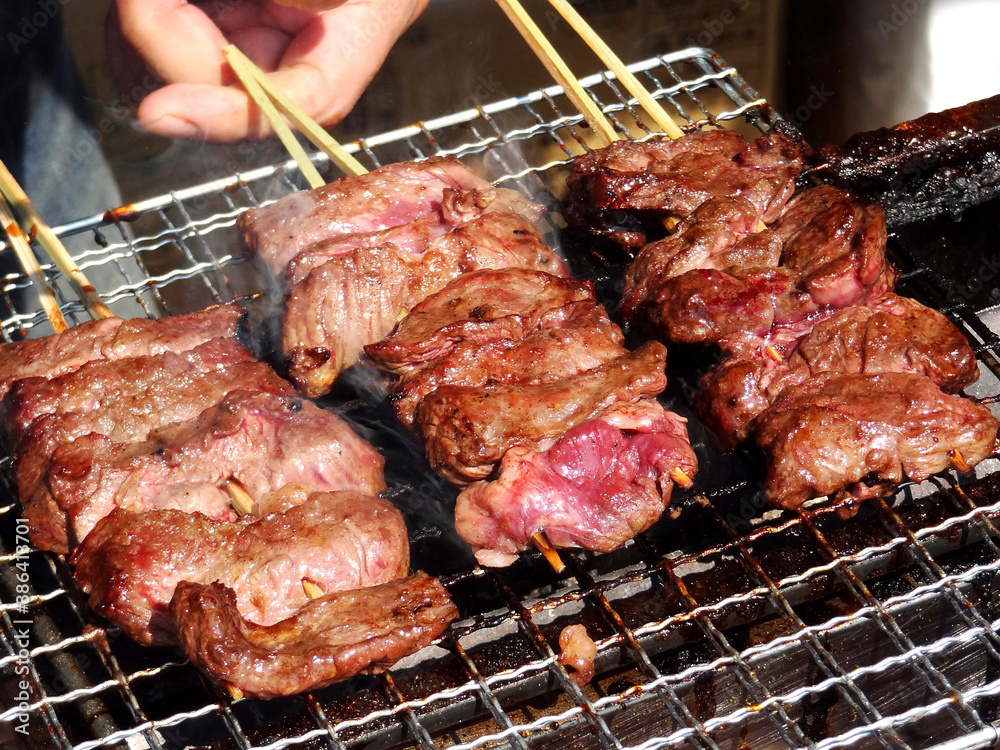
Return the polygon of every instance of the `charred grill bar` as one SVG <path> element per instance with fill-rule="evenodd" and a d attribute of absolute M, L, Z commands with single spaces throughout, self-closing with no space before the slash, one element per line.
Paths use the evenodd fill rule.
<path fill-rule="evenodd" d="M 930 747 L 958 737 L 987 746 L 1000 715 L 1000 598 L 995 591 L 1000 565 L 1000 483 L 995 459 L 982 464 L 979 479 L 936 478 L 886 499 L 865 502 L 854 517 L 842 518 L 836 505 L 770 510 L 761 496 L 762 461 L 750 450 L 723 458 L 694 437 L 702 464 L 697 495 L 687 495 L 677 518 L 665 518 L 633 543 L 608 556 L 565 552 L 568 571 L 557 577 L 540 557 L 529 554 L 508 570 L 474 570 L 467 547 L 447 536 L 451 491 L 429 472 L 399 433 L 382 427 L 392 416 L 336 399 L 326 404 L 371 422 L 374 440 L 390 457 L 390 485 L 411 527 L 413 564 L 440 576 L 462 613 L 448 638 L 385 675 L 278 701 L 232 701 L 168 651 L 139 648 L 91 614 L 61 561 L 23 545 L 19 506 L 8 498 L 0 506 L 0 741 L 21 741 L 22 713 L 27 717 L 25 748 L 291 748 L 418 747 L 422 749 L 550 746 L 671 748 L 776 747 Z M 166 314 L 259 294 L 261 279 L 235 250 L 235 215 L 295 187 L 290 170 L 278 168 L 237 176 L 110 214 L 107 222 L 85 221 L 61 229 L 72 252 L 99 259 L 88 272 L 118 315 Z M 370 166 L 440 153 L 459 156 L 489 180 L 555 205 L 550 189 L 585 139 L 573 110 L 554 88 L 494 107 L 365 140 L 358 156 Z M 719 123 L 766 125 L 767 108 L 742 78 L 715 55 L 695 50 L 634 66 L 658 97 L 699 116 L 693 127 Z M 970 277 L 948 278 L 934 264 L 934 253 L 905 234 L 890 240 L 890 260 L 902 273 L 897 289 L 945 313 L 970 340 L 983 373 L 973 395 L 993 400 L 1000 392 L 1000 341 L 966 301 Z M 568 624 L 583 623 L 599 646 L 596 679 L 580 689 L 557 662 L 559 632 Z M 601 301 L 611 303 L 627 257 L 610 245 L 567 249 L 577 273 L 595 281 Z M 5 288 L 4 338 L 43 334 L 47 325 L 25 279 L 12 278 Z M 598 76 L 584 81 L 620 126 L 642 136 L 642 117 L 609 79 Z M 697 382 L 699 366 L 673 363 L 674 408 L 686 409 L 682 392 Z M 71 322 L 83 323 L 83 307 L 70 307 Z M 56 278 L 57 295 L 71 299 L 63 280 Z M 28 684 L 21 707 L 19 679 Z"/>

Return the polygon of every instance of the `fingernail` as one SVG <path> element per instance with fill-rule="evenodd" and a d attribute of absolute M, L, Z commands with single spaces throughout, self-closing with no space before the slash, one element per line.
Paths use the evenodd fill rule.
<path fill-rule="evenodd" d="M 152 133 L 168 137 L 181 138 L 204 139 L 204 131 L 193 122 L 174 115 L 165 115 L 152 122 L 142 123 L 144 127 Z"/>

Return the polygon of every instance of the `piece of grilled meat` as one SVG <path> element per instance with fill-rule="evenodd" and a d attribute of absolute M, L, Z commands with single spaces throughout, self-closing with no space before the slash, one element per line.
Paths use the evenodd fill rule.
<path fill-rule="evenodd" d="M 874 375 L 854 373 L 822 374 L 785 389 L 759 419 L 757 442 L 770 456 L 765 498 L 777 507 L 792 508 L 813 497 L 855 498 L 859 500 L 890 494 L 902 480 L 921 481 L 958 463 L 974 466 L 992 453 L 999 423 L 986 406 L 960 396 L 946 394 L 924 374 L 887 372 Z M 958 453 L 962 461 L 953 460 Z"/>
<path fill-rule="evenodd" d="M 189 314 L 166 317 L 154 320 L 142 318 L 132 319 L 110 318 L 82 323 L 61 333 L 35 339 L 0 344 L 0 398 L 16 380 L 34 376 L 49 378 L 70 372 L 93 360 L 118 359 L 158 353 L 184 351 L 215 338 L 227 338 L 235 335 L 244 315 L 243 309 L 233 303 Z"/>
<path fill-rule="evenodd" d="M 59 512 L 36 513 L 39 523 L 55 527 L 44 532 L 56 539 L 65 535 L 69 550 L 84 539 L 98 521 L 119 506 L 139 512 L 159 508 L 175 508 L 223 520 L 234 520 L 227 483 L 235 479 L 255 501 L 289 483 L 305 483 L 319 490 L 355 490 L 375 495 L 385 489 L 382 457 L 338 416 L 297 397 L 250 391 L 234 391 L 194 419 L 153 430 L 142 442 L 118 443 L 107 436 L 91 433 L 55 451 L 45 485 L 46 495 L 37 494 L 31 499 Z"/>
<path fill-rule="evenodd" d="M 390 333 L 398 321 L 410 308 L 463 273 L 481 269 L 512 267 L 530 268 L 565 275 L 567 271 L 565 264 L 542 240 L 535 227 L 519 214 L 488 211 L 430 242 L 420 253 L 403 250 L 392 243 L 350 251 L 312 270 L 287 296 L 281 345 L 288 361 L 289 374 L 304 394 L 317 398 L 329 391 L 339 372 L 358 361 L 366 344 L 374 343 Z"/>
<path fill-rule="evenodd" d="M 776 126 L 749 145 L 737 132 L 724 130 L 696 131 L 680 139 L 654 138 L 639 142 L 623 140 L 575 159 L 568 179 L 569 203 L 566 214 L 568 223 L 582 230 L 605 235 L 626 246 L 640 247 L 665 235 L 664 222 L 671 217 L 684 218 L 711 198 L 743 197 L 752 205 L 756 219 L 770 222 L 777 219 L 794 190 L 794 181 L 802 169 L 800 144 L 791 132 Z"/>
<path fill-rule="evenodd" d="M 302 583 L 306 579 L 324 593 L 369 587 L 408 575 L 409 549 L 405 524 L 400 513 L 386 500 L 357 492 L 313 492 L 291 484 L 262 499 L 259 513 L 228 521 L 173 509 L 160 509 L 137 513 L 120 507 L 101 520 L 73 556 L 77 581 L 89 597 L 89 606 L 122 627 L 131 638 L 145 645 L 175 645 L 177 627 L 169 610 L 175 586 L 183 580 L 205 584 L 219 581 L 234 590 L 241 616 L 257 624 L 271 625 L 292 615 L 309 600 Z"/>
<path fill-rule="evenodd" d="M 171 604 L 175 620 L 180 624 L 178 635 L 182 648 L 190 660 L 221 684 L 237 688 L 247 696 L 263 698 L 295 694 L 349 678 L 359 673 L 376 674 L 386 670 L 401 658 L 431 643 L 459 613 L 440 581 L 420 571 L 408 577 L 362 589 L 329 593 L 306 603 L 293 616 L 271 625 L 259 625 L 241 617 L 233 591 L 220 582 L 205 584 L 182 582 L 178 585 Z"/>
<path fill-rule="evenodd" d="M 392 396 L 396 411 L 421 442 L 433 468 L 454 484 L 464 486 L 456 507 L 456 527 L 484 565 L 507 565 L 532 544 L 532 537 L 544 531 L 556 546 L 579 546 L 602 551 L 616 549 L 657 520 L 669 503 L 674 478 L 694 475 L 698 465 L 687 438 L 684 420 L 666 411 L 654 398 L 665 388 L 665 349 L 654 341 L 632 352 L 622 347 L 622 335 L 596 300 L 591 284 L 526 270 L 506 269 L 466 274 L 415 307 L 391 337 L 366 348 L 374 363 L 400 376 Z"/>
<path fill-rule="evenodd" d="M 695 400 L 703 419 L 728 449 L 748 438 L 756 419 L 786 387 L 799 384 L 822 373 L 854 373 L 872 375 L 884 372 L 917 372 L 928 376 L 947 393 L 956 393 L 977 380 L 979 373 L 974 354 L 965 337 L 944 315 L 908 298 L 888 294 L 868 304 L 853 306 L 826 316 L 818 316 L 811 331 L 796 330 L 806 336 L 781 346 L 758 342 L 740 348 L 739 354 L 725 360 L 706 375 Z"/>

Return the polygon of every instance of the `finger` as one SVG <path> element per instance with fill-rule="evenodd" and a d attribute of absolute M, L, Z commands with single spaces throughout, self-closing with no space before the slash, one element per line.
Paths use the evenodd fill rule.
<path fill-rule="evenodd" d="M 322 11 L 331 9 L 343 3 L 344 0 L 272 0 L 277 4 L 282 6 L 312 11 Z"/>
<path fill-rule="evenodd" d="M 412 0 L 408 2 L 349 2 L 321 14 L 310 24 L 303 28 L 290 44 L 278 68 L 271 76 L 272 80 L 308 113 L 325 126 L 338 123 L 356 102 L 384 62 L 395 41 L 426 6 L 428 0 Z"/>
<path fill-rule="evenodd" d="M 326 127 L 339 123 L 356 102 L 382 63 L 393 43 L 426 4 L 426 0 L 414 0 L 408 3 L 376 4 L 350 2 L 320 15 L 302 30 L 288 47 L 278 70 L 270 75 L 272 82 L 286 93 L 309 115 Z M 272 131 L 241 87 L 189 86 L 174 84 L 150 95 L 139 109 L 139 123 L 152 132 L 170 136 L 227 141 L 269 135 Z"/>
<path fill-rule="evenodd" d="M 185 138 L 226 142 L 269 135 L 272 131 L 257 107 L 252 103 L 244 90 L 240 88 L 205 84 L 178 83 L 166 86 L 150 94 L 137 109 L 138 123 L 151 133 L 173 138 Z"/>
<path fill-rule="evenodd" d="M 183 0 L 117 0 L 117 12 L 122 35 L 138 52 L 161 79 L 167 82 L 185 81 L 219 85 L 231 79 L 221 51 L 228 42 L 215 23 L 199 8 Z"/>

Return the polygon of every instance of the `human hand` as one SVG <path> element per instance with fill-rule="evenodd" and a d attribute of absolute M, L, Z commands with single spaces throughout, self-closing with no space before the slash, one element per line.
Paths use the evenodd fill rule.
<path fill-rule="evenodd" d="M 230 43 L 235 44 L 308 114 L 325 126 L 335 125 L 347 114 L 377 72 L 395 41 L 420 13 L 430 0 L 281 0 L 301 7 L 289 7 L 270 0 L 217 0 L 211 3 L 190 3 L 185 0 L 116 0 L 108 22 L 108 54 L 118 85 L 124 92 L 150 85 L 150 72 L 165 85 L 144 97 L 136 112 L 141 125 L 151 132 L 166 136 L 228 141 L 270 135 L 270 127 L 225 62 L 222 49 Z M 333 5 L 323 10 L 302 9 Z"/>

